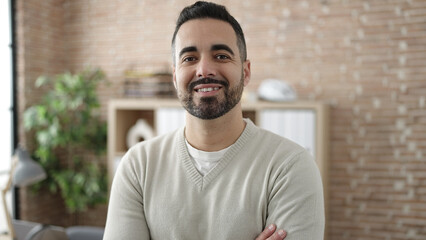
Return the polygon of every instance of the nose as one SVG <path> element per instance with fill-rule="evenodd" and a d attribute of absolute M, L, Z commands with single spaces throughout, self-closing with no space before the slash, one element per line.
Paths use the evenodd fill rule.
<path fill-rule="evenodd" d="M 214 62 L 207 58 L 201 58 L 198 63 L 197 65 L 196 74 L 198 78 L 212 77 L 216 76 L 216 67 L 214 63 Z"/>

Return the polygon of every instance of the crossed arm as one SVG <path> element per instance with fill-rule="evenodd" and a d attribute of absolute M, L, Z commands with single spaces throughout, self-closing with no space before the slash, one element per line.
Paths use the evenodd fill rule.
<path fill-rule="evenodd" d="M 269 226 L 264 229 L 264 231 L 254 240 L 283 240 L 286 236 L 287 233 L 283 230 L 277 230 L 277 228 L 275 224 L 270 224 Z"/>
<path fill-rule="evenodd" d="M 254 240 L 266 240 L 301 239 L 322 239 L 323 232 L 322 187 L 317 185 L 320 184 L 320 176 L 312 172 L 312 166 L 304 161 L 297 161 L 297 164 L 292 164 L 293 169 L 295 167 L 302 169 L 293 174 L 289 173 L 275 177 L 275 184 L 273 185 L 268 203 L 268 217 L 266 220 L 267 227 L 258 235 L 254 232 L 257 236 Z M 104 239 L 117 239 L 117 235 L 121 237 L 126 236 L 130 238 L 137 237 L 140 239 L 150 239 L 150 230 L 146 222 L 144 213 L 134 209 L 142 209 L 141 192 L 140 185 L 137 180 L 141 178 L 137 176 L 133 166 L 121 164 L 117 172 L 113 184 Z M 129 164 L 138 163 L 134 161 Z M 285 227 L 285 231 L 280 229 Z M 250 238 L 255 237 L 252 234 Z"/>

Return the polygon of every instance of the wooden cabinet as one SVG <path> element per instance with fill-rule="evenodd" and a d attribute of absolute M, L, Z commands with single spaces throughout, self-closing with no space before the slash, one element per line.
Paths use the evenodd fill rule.
<path fill-rule="evenodd" d="M 314 156 L 322 176 L 326 206 L 328 197 L 328 147 L 329 139 L 328 135 L 329 113 L 328 106 L 324 104 L 315 102 L 291 102 L 281 103 L 257 101 L 255 102 L 243 102 L 242 104 L 244 117 L 249 118 L 256 124 L 294 141 L 307 148 Z M 117 165 L 121 158 L 129 148 L 126 144 L 127 133 L 135 124 L 139 119 L 144 119 L 156 134 L 161 134 L 184 125 L 184 119 L 185 111 L 177 100 L 171 99 L 118 99 L 109 101 L 108 118 L 108 172 L 111 183 Z"/>

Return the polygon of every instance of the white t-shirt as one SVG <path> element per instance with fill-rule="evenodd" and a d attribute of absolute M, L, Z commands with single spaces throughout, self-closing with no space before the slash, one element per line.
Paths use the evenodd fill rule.
<path fill-rule="evenodd" d="M 192 146 L 185 140 L 187 146 L 188 152 L 195 166 L 201 175 L 205 175 L 212 169 L 213 169 L 220 160 L 224 155 L 226 152 L 232 145 L 226 148 L 219 151 L 211 152 L 202 151 L 197 149 Z"/>

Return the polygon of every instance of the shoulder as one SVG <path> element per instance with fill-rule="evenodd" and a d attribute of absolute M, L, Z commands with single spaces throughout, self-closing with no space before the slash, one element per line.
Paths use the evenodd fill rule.
<path fill-rule="evenodd" d="M 249 157 L 257 165 L 267 167 L 270 174 L 288 174 L 291 172 L 299 172 L 308 169 L 311 171 L 316 171 L 317 167 L 314 158 L 308 150 L 296 143 L 286 138 L 259 127 L 250 122 L 247 124 L 250 136 L 246 142 L 243 150 L 242 151 L 244 156 Z"/>
<path fill-rule="evenodd" d="M 169 133 L 155 137 L 151 139 L 140 142 L 131 147 L 126 153 L 120 161 L 120 165 L 125 165 L 131 168 L 135 169 L 139 169 L 144 168 L 144 165 L 146 165 L 147 161 L 154 161 L 160 158 L 166 154 L 170 154 L 177 149 L 177 146 L 183 137 L 183 129 L 178 129 Z"/>
<path fill-rule="evenodd" d="M 175 145 L 179 138 L 179 137 L 183 137 L 183 128 L 179 128 L 179 129 L 173 131 L 169 133 L 154 137 L 154 138 L 140 142 L 130 148 L 127 153 L 131 155 L 134 155 L 143 152 L 154 152 L 165 148 L 169 149 L 174 145 Z"/>
<path fill-rule="evenodd" d="M 291 140 L 279 135 L 259 127 L 252 123 L 247 125 L 251 128 L 252 135 L 250 138 L 249 145 L 261 151 L 263 151 L 287 156 L 289 157 L 308 153 L 308 151 L 303 147 Z"/>

